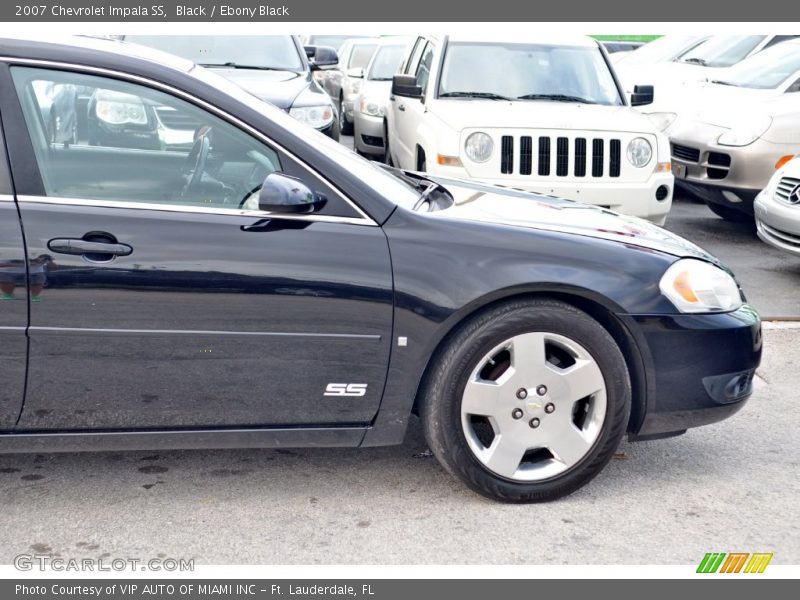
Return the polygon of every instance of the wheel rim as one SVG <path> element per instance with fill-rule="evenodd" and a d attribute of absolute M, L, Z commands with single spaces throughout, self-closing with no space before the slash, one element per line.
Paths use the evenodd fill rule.
<path fill-rule="evenodd" d="M 544 480 L 560 475 L 580 462 L 592 449 L 601 433 L 606 414 L 607 400 L 606 386 L 601 370 L 589 352 L 575 341 L 557 334 L 544 332 L 530 332 L 513 337 L 496 346 L 478 362 L 465 387 L 461 403 L 462 428 L 469 447 L 475 457 L 491 472 L 508 479 L 527 482 Z"/>

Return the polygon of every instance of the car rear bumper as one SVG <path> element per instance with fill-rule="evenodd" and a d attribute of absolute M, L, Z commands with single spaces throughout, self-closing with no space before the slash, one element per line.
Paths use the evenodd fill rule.
<path fill-rule="evenodd" d="M 758 313 L 748 304 L 730 313 L 700 315 L 634 316 L 647 347 L 648 397 L 644 419 L 636 430 L 631 432 L 634 437 L 661 436 L 720 421 L 739 411 L 752 393 L 756 369 L 760 363 L 762 348 L 761 322 Z"/>

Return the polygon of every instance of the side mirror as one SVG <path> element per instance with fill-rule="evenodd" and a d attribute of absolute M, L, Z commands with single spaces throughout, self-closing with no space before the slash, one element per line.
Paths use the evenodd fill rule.
<path fill-rule="evenodd" d="M 652 104 L 654 100 L 654 87 L 651 85 L 636 85 L 631 96 L 631 106 L 639 106 Z"/>
<path fill-rule="evenodd" d="M 394 75 L 392 82 L 392 94 L 398 96 L 414 98 L 421 98 L 423 94 L 422 88 L 417 84 L 415 75 Z"/>
<path fill-rule="evenodd" d="M 267 176 L 260 190 L 258 204 L 260 210 L 273 213 L 284 214 L 300 214 L 316 212 L 326 204 L 327 199 L 324 195 L 313 192 L 299 179 L 275 172 Z"/>
<path fill-rule="evenodd" d="M 363 79 L 364 77 L 364 68 L 349 68 L 346 73 L 348 77 L 352 78 Z"/>
<path fill-rule="evenodd" d="M 317 70 L 329 68 L 338 65 L 339 60 L 337 52 L 334 48 L 326 46 L 305 46 L 304 49 L 312 70 Z"/>

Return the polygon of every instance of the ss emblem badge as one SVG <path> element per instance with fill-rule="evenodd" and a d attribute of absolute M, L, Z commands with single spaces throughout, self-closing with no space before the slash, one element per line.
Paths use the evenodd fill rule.
<path fill-rule="evenodd" d="M 326 388 L 323 396 L 336 396 L 359 397 L 364 396 L 366 393 L 368 384 L 364 383 L 329 383 Z"/>

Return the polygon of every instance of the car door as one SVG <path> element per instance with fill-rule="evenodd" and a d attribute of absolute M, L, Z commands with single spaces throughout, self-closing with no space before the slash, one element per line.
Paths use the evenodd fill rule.
<path fill-rule="evenodd" d="M 4 131 L 0 125 L 0 361 L 3 384 L 0 390 L 0 431 L 12 429 L 18 418 L 23 399 L 27 353 L 26 329 L 28 321 L 28 277 L 21 226 L 15 201 L 6 152 Z"/>
<path fill-rule="evenodd" d="M 419 169 L 417 157 L 418 131 L 420 126 L 424 126 L 425 98 L 420 99 L 396 96 L 392 107 L 397 133 L 397 157 L 402 168 L 413 170 Z M 415 75 L 417 85 L 421 86 L 424 95 L 427 90 L 435 48 L 432 42 L 424 42 L 417 58 L 413 56 L 407 67 L 406 73 Z"/>
<path fill-rule="evenodd" d="M 19 177 L 18 204 L 26 236 L 31 285 L 30 353 L 25 402 L 18 428 L 25 430 L 101 430 L 184 427 L 365 424 L 373 418 L 378 406 L 387 369 L 392 321 L 392 283 L 387 241 L 381 229 L 318 175 L 281 150 L 190 101 L 139 83 L 76 72 L 14 65 L 1 73 L 3 125 L 14 130 L 13 144 L 9 146 L 15 177 Z M 102 142 L 52 143 L 43 135 L 40 110 L 31 86 L 41 80 L 92 89 L 88 118 L 94 130 L 103 130 Z M 329 198 L 323 210 L 312 215 L 278 216 L 258 211 L 257 191 L 265 176 L 280 170 Z M 168 108 L 175 122 L 183 123 L 190 135 L 160 139 L 158 114 Z M 155 136 L 161 143 L 155 150 L 142 143 L 142 136 Z"/>

